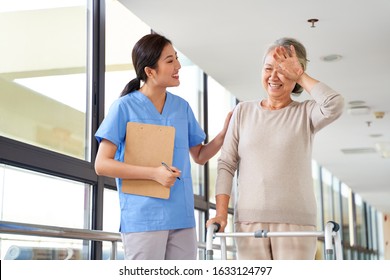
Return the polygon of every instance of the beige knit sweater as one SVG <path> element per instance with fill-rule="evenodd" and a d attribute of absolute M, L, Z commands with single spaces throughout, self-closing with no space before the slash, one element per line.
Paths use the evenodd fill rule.
<path fill-rule="evenodd" d="M 238 184 L 235 205 L 235 222 L 255 222 L 288 223 L 304 225 L 316 225 L 316 201 L 314 192 L 311 165 L 313 140 L 315 133 L 338 118 L 342 113 L 344 104 L 342 96 L 323 83 L 317 83 L 310 93 L 313 99 L 302 102 L 294 101 L 284 108 L 272 111 L 263 109 L 260 105 L 260 100 L 243 102 L 239 103 L 235 109 L 224 142 L 218 162 L 218 173 L 216 183 L 216 194 L 231 194 L 233 178 L 237 169 L 237 180 Z"/>

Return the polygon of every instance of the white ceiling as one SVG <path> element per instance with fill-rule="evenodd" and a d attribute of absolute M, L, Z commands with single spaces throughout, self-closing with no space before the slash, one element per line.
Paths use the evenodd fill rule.
<path fill-rule="evenodd" d="M 342 94 L 346 101 L 345 111 L 341 118 L 331 125 L 318 133 L 315 139 L 313 158 L 325 167 L 362 197 L 366 202 L 383 212 L 390 213 L 390 158 L 382 158 L 380 154 L 374 150 L 377 142 L 390 142 L 390 0 L 316 0 L 284 0 L 274 1 L 252 0 L 199 0 L 193 1 L 171 0 L 119 0 L 136 15 L 153 29 L 171 39 L 176 48 L 241 100 L 257 99 L 266 96 L 261 84 L 261 61 L 265 48 L 276 39 L 286 36 L 298 39 L 307 47 L 309 63 L 307 72 L 312 76 L 328 84 Z M 367 114 L 353 115 L 347 113 L 350 101 L 362 101 L 371 108 Z M 368 153 L 344 154 L 341 149 L 369 148 L 374 151 Z M 323 62 L 321 57 L 333 54 L 341 55 L 343 59 L 333 62 Z M 376 119 L 373 114 L 378 111 L 386 112 L 383 119 Z M 313 29 L 307 20 L 312 18 L 320 19 Z M 304 93 L 301 98 L 309 98 L 308 94 Z M 378 133 L 382 136 L 372 137 Z"/>

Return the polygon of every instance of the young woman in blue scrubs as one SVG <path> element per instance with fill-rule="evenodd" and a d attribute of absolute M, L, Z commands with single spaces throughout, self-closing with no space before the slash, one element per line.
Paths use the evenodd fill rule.
<path fill-rule="evenodd" d="M 227 116 L 223 129 L 214 139 L 207 144 L 202 144 L 206 136 L 196 119 L 188 103 L 180 97 L 166 91 L 166 87 L 171 87 L 180 85 L 179 76 L 180 63 L 170 40 L 158 34 L 148 34 L 140 39 L 135 45 L 132 52 L 132 59 L 137 77 L 129 82 L 124 89 L 120 98 L 112 104 L 108 113 L 94 136 L 100 144 L 95 163 L 95 170 L 98 175 L 116 178 L 116 182 L 119 195 L 121 213 L 120 226 L 126 259 L 136 259 L 140 260 L 155 259 L 196 259 L 197 253 L 197 242 L 195 224 L 193 191 L 189 153 L 196 163 L 203 165 L 218 152 L 222 145 L 230 118 L 231 114 Z M 124 163 L 124 150 L 127 122 L 134 122 L 170 126 L 175 127 L 176 133 L 175 138 L 172 171 L 167 170 L 164 166 L 154 167 L 135 166 Z M 122 193 L 122 179 L 147 179 L 156 181 L 170 189 L 170 199 L 162 199 Z"/>

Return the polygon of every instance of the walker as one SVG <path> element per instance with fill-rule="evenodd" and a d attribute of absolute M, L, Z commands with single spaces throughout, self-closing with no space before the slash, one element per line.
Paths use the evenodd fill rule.
<path fill-rule="evenodd" d="M 325 241 L 325 256 L 326 260 L 342 260 L 342 251 L 340 233 L 339 231 L 340 227 L 338 223 L 331 221 L 326 223 L 324 231 L 313 231 L 279 232 L 270 232 L 263 230 L 258 230 L 254 232 L 219 233 L 220 224 L 215 223 L 207 227 L 206 244 L 206 260 L 213 260 L 213 240 L 217 237 L 221 238 L 221 260 L 227 260 L 226 241 L 226 237 L 252 237 L 257 238 L 280 237 L 324 237 Z"/>

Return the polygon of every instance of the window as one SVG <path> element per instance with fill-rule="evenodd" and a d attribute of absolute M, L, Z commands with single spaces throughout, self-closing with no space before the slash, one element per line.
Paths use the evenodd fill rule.
<path fill-rule="evenodd" d="M 321 175 L 322 181 L 323 201 L 323 214 L 324 218 L 322 222 L 324 224 L 325 224 L 329 221 L 333 221 L 334 217 L 333 216 L 333 198 L 332 189 L 333 191 L 332 184 L 332 175 L 329 171 L 324 168 L 321 168 L 322 176 Z"/>
<path fill-rule="evenodd" d="M 210 140 L 214 138 L 222 129 L 227 115 L 234 107 L 236 103 L 235 97 L 231 94 L 222 86 L 215 80 L 212 77 L 208 77 L 208 135 Z M 209 160 L 208 164 L 209 170 L 209 198 L 210 202 L 215 203 L 215 187 L 217 172 L 217 162 L 220 152 L 218 152 L 213 158 Z M 232 205 L 232 199 L 229 204 Z"/>
<path fill-rule="evenodd" d="M 351 239 L 350 234 L 351 232 L 350 225 L 353 221 L 351 215 L 350 207 L 351 191 L 349 187 L 345 184 L 343 183 L 341 184 L 342 212 L 343 217 L 342 220 L 342 240 L 345 245 L 350 246 L 351 244 Z"/>
<path fill-rule="evenodd" d="M 82 183 L 66 180 L 52 176 L 37 173 L 9 166 L 0 165 L 0 179 L 1 201 L 0 208 L 1 220 L 22 223 L 63 227 L 86 229 L 90 229 L 91 199 L 91 186 Z M 3 235 L 0 244 L 2 258 L 16 259 L 20 258 L 25 259 L 62 259 L 60 258 L 79 259 L 88 258 L 86 255 L 88 244 L 80 240 L 26 236 Z"/>
<path fill-rule="evenodd" d="M 360 247 L 365 248 L 367 248 L 367 238 L 366 217 L 365 212 L 366 214 L 366 205 L 360 195 L 356 194 L 355 195 L 356 215 L 356 221 L 357 239 L 357 243 Z"/>
<path fill-rule="evenodd" d="M 125 86 L 129 81 L 136 77 L 131 58 L 132 49 L 136 42 L 144 35 L 151 33 L 150 27 L 137 17 L 128 9 L 119 2 L 115 0 L 116 1 L 106 1 L 106 62 L 105 85 L 105 113 L 106 115 L 113 101 L 117 99 Z M 124 28 L 125 26 L 132 28 Z"/>
<path fill-rule="evenodd" d="M 180 76 L 180 85 L 177 87 L 171 87 L 166 90 L 170 92 L 183 98 L 189 103 L 192 110 L 201 127 L 204 129 L 203 120 L 203 71 L 197 66 L 192 63 L 186 56 L 176 49 L 181 67 L 179 74 Z M 203 196 L 205 195 L 204 174 L 204 170 L 203 166 L 196 164 L 190 156 L 191 166 L 191 170 L 193 185 L 194 194 Z"/>
<path fill-rule="evenodd" d="M 113 232 L 119 232 L 120 224 L 120 206 L 118 192 L 115 190 L 110 189 L 105 187 L 104 191 L 103 214 L 103 229 L 104 231 Z"/>
<path fill-rule="evenodd" d="M 341 226 L 342 219 L 341 200 L 341 196 L 340 192 L 341 184 L 339 180 L 335 177 L 333 177 L 333 182 L 332 186 L 333 194 L 333 203 L 334 215 L 333 220 Z"/>
<path fill-rule="evenodd" d="M 317 226 L 318 230 L 322 230 L 324 229 L 323 220 L 323 207 L 322 192 L 321 171 L 321 167 L 314 161 L 312 161 L 312 173 L 314 190 L 317 206 Z"/>
<path fill-rule="evenodd" d="M 89 97 L 87 82 L 87 55 L 88 51 L 87 32 L 87 10 L 86 1 L 80 0 L 67 1 L 63 0 L 47 1 L 41 5 L 32 1 L 26 1 L 16 0 L 13 7 L 9 2 L 6 6 L 0 8 L 0 32 L 4 40 L 0 45 L 0 114 L 0 135 L 39 147 L 81 159 L 89 159 L 89 139 L 87 128 L 90 122 Z"/>

